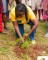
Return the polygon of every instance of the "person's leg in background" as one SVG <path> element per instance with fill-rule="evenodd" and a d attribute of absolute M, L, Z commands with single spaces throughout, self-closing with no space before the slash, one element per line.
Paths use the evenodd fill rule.
<path fill-rule="evenodd" d="M 2 17 L 4 24 L 4 29 L 8 30 L 7 25 L 7 15 L 6 14 L 8 10 L 7 7 L 8 7 L 7 4 L 7 0 L 2 0 L 3 6 L 3 17 Z"/>
<path fill-rule="evenodd" d="M 29 35 L 31 42 L 32 40 L 32 44 L 36 44 L 35 40 L 35 36 L 36 30 L 34 30 L 30 35 L 30 37 Z M 33 26 L 33 24 L 30 20 L 29 24 L 30 26 L 30 30 Z"/>
<path fill-rule="evenodd" d="M 6 25 L 7 27 L 6 20 L 6 13 L 3 13 L 3 17 L 2 15 L 4 25 L 4 29 L 8 30 L 7 29 Z"/>
<path fill-rule="evenodd" d="M 39 18 L 39 22 L 41 20 L 40 17 L 42 16 L 40 14 L 41 12 L 39 8 L 38 12 Z"/>
<path fill-rule="evenodd" d="M 43 17 L 43 9 L 41 9 L 41 13 Z"/>
<path fill-rule="evenodd" d="M 40 9 L 40 20 L 42 23 L 43 19 L 43 9 Z"/>
<path fill-rule="evenodd" d="M 21 35 L 23 36 L 24 32 L 24 25 L 22 24 L 18 24 Z M 16 31 L 16 37 L 19 38 L 19 37 Z"/>
<path fill-rule="evenodd" d="M 33 11 L 37 18 L 37 9 L 33 10 Z"/>
<path fill-rule="evenodd" d="M 7 22 L 10 22 L 9 16 L 9 12 L 8 10 L 6 14 L 7 18 Z"/>
<path fill-rule="evenodd" d="M 2 22 L 2 13 L 0 13 L 0 33 L 4 32 L 3 31 Z"/>

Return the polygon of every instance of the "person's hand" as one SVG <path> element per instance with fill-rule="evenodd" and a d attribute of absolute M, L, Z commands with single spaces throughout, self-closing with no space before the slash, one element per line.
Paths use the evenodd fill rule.
<path fill-rule="evenodd" d="M 24 40 L 28 38 L 28 34 L 25 34 L 24 36 Z"/>
<path fill-rule="evenodd" d="M 21 42 L 24 43 L 24 39 L 25 38 L 21 37 Z"/>

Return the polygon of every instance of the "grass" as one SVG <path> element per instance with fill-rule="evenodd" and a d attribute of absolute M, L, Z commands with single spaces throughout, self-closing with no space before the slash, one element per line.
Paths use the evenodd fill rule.
<path fill-rule="evenodd" d="M 11 22 L 6 24 L 8 24 L 8 26 L 11 29 L 8 31 L 5 30 L 5 32 L 9 32 L 7 34 L 2 34 L 2 33 L 0 33 L 0 60 L 2 60 L 3 59 L 4 60 L 4 57 L 2 56 L 6 55 L 5 58 L 6 58 L 6 56 L 8 56 L 10 60 L 11 59 L 11 60 L 16 60 L 17 59 L 17 60 L 37 60 L 37 56 L 41 55 L 41 56 L 48 56 L 48 38 L 43 37 L 45 36 L 46 33 L 46 26 L 45 27 L 46 23 L 45 22 L 42 22 L 43 23 L 39 22 L 39 25 L 36 31 L 36 35 L 35 35 L 35 38 L 37 43 L 35 46 L 29 46 L 29 43 L 30 41 L 29 41 L 30 39 L 27 39 L 25 43 L 21 45 L 21 47 L 20 46 L 17 46 L 18 42 L 20 42 L 20 39 L 17 39 L 15 35 L 15 32 L 13 26 Z M 25 25 L 25 33 L 28 33 L 31 30 L 29 29 L 30 28 L 29 25 Z M 7 59 L 5 59 L 5 60 L 7 60 Z M 2 57 L 2 59 L 1 58 Z M 10 57 L 9 56 L 10 56 Z"/>

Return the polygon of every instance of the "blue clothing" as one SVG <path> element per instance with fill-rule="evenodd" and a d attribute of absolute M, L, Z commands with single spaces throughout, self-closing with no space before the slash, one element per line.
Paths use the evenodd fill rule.
<path fill-rule="evenodd" d="M 31 40 L 35 40 L 35 36 L 36 30 L 35 30 L 29 35 L 31 36 L 29 36 Z M 32 28 L 34 24 L 33 24 L 30 20 L 28 24 L 30 25 L 30 30 Z"/>
<path fill-rule="evenodd" d="M 23 36 L 24 32 L 24 25 L 22 24 L 17 25 L 19 26 L 19 29 L 22 36 Z M 35 35 L 36 30 L 35 30 L 30 34 L 29 38 L 30 36 L 30 40 L 34 40 L 35 38 L 34 39 Z M 31 29 L 33 25 L 33 23 L 31 21 L 28 23 L 30 26 Z M 17 38 L 18 36 L 18 34 L 16 33 Z"/>
<path fill-rule="evenodd" d="M 24 25 L 22 24 L 18 24 L 21 35 L 23 36 L 24 32 Z M 19 37 L 17 33 L 16 31 L 16 36 Z"/>
<path fill-rule="evenodd" d="M 7 4 L 6 3 L 7 7 L 7 11 L 6 15 L 9 19 L 9 15 L 8 6 L 9 1 L 7 0 L 6 0 Z"/>
<path fill-rule="evenodd" d="M 7 0 L 6 0 L 6 4 L 7 10 L 8 12 L 8 5 L 9 1 Z"/>

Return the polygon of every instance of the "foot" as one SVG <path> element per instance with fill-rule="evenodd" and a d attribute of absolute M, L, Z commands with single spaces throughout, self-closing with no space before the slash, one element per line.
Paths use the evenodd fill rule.
<path fill-rule="evenodd" d="M 45 35 L 46 38 L 48 38 L 48 31 Z"/>
<path fill-rule="evenodd" d="M 32 39 L 31 44 L 35 45 L 37 43 L 35 42 L 37 41 L 33 40 Z"/>

